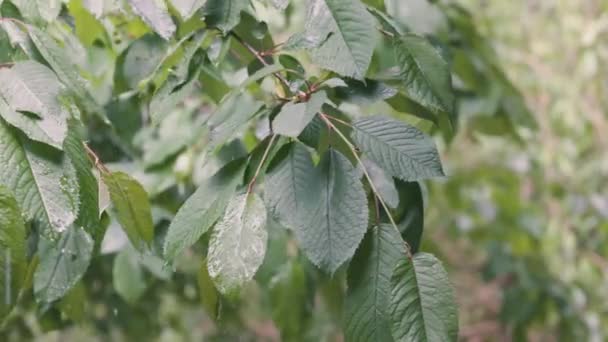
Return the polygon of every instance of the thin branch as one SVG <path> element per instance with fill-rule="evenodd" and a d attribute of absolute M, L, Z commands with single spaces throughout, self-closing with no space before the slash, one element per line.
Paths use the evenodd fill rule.
<path fill-rule="evenodd" d="M 370 174 L 357 153 L 357 149 L 339 129 L 329 120 L 329 116 L 323 113 L 320 113 L 320 117 L 324 120 L 328 127 L 337 133 L 344 142 L 349 148 L 351 152 L 361 167 L 365 176 L 369 183 L 373 193 L 380 203 L 385 211 L 392 225 L 400 236 L 401 234 L 392 216 L 388 207 L 382 198 L 377 189 L 371 178 Z M 412 259 L 411 249 L 407 241 L 403 240 L 406 248 L 406 253 L 409 259 Z"/>
<path fill-rule="evenodd" d="M 327 118 L 335 121 L 342 124 L 352 128 L 352 125 L 349 123 L 345 121 L 332 116 L 327 116 Z"/>
<path fill-rule="evenodd" d="M 268 158 L 269 152 L 275 140 L 276 136 L 277 135 L 273 134 L 265 150 L 261 160 L 257 168 L 253 177 L 248 185 L 247 192 L 247 194 L 250 194 L 262 168 L 262 167 L 265 163 L 267 158 Z"/>
<path fill-rule="evenodd" d="M 240 43 L 265 66 L 268 66 L 269 64 L 262 56 L 260 52 L 251 45 L 245 41 L 239 36 L 235 33 L 231 31 L 231 35 Z M 288 81 L 282 75 L 278 73 L 274 73 L 274 75 L 279 81 L 283 83 L 283 85 L 289 89 L 290 89 L 290 85 Z"/>
<path fill-rule="evenodd" d="M 16 63 L 12 62 L 6 62 L 4 63 L 0 63 L 0 68 L 10 68 Z"/>
<path fill-rule="evenodd" d="M 94 151 L 90 148 L 86 142 L 83 142 L 83 145 L 89 157 L 94 163 L 96 167 L 100 172 L 109 174 L 110 170 L 102 163 L 100 159 Z"/>

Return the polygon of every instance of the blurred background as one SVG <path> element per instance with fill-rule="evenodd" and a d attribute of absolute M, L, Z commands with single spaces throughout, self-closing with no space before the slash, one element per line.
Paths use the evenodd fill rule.
<path fill-rule="evenodd" d="M 451 177 L 444 183 L 431 182 L 427 229 L 433 231 L 431 240 L 442 253 L 451 268 L 450 273 L 457 288 L 460 310 L 462 339 L 466 341 L 606 341 L 608 337 L 608 121 L 608 0 L 562 0 L 506 1 L 460 0 L 461 4 L 471 11 L 478 29 L 490 42 L 503 69 L 524 98 L 529 109 L 538 124 L 538 131 L 521 133 L 517 139 L 480 134 L 466 123 L 447 150 L 445 159 Z"/>
<path fill-rule="evenodd" d="M 388 12 L 418 34 L 436 36 L 450 48 L 459 103 L 458 132 L 451 140 L 436 134 L 448 178 L 425 183 L 425 232 L 422 249 L 433 252 L 444 262 L 456 288 L 460 311 L 461 341 L 608 341 L 608 0 L 457 0 L 453 1 L 385 0 Z M 0 340 L 89 341 L 152 339 L 162 341 L 279 341 L 279 332 L 272 318 L 286 319 L 281 323 L 311 341 L 340 341 L 341 282 L 316 274 L 317 297 L 311 294 L 301 263 L 284 263 L 294 250 L 282 228 L 270 228 L 272 243 L 266 261 L 256 278 L 261 286 L 251 285 L 234 308 L 224 308 L 223 325 L 219 328 L 205 311 L 197 292 L 201 250 L 184 254 L 172 274 L 158 257 L 139 260 L 128 250 L 116 224 L 110 219 L 102 256 L 95 259 L 85 279 L 57 309 L 39 312 L 31 307 L 21 308 Z M 107 106 L 117 130 L 111 138 L 91 130 L 91 145 L 111 167 L 135 173 L 155 200 L 154 213 L 156 226 L 161 231 L 183 199 L 185 177 L 192 188 L 200 173 L 210 174 L 220 165 L 218 160 L 200 160 L 181 138 L 193 125 L 189 115 L 198 107 L 210 112 L 213 101 L 189 100 L 155 131 L 143 125 L 137 104 L 126 97 Z M 97 95 L 107 101 L 112 94 L 113 71 L 121 69 L 116 52 L 127 48 L 129 37 L 114 40 L 112 53 L 91 43 L 87 46 L 66 38 L 66 46 L 97 91 Z M 278 41 L 285 41 L 303 21 L 304 1 L 292 1 L 287 19 L 265 2 L 255 1 L 256 9 Z M 146 26 L 127 25 L 124 12 L 103 22 L 114 39 L 123 28 L 145 34 Z M 114 144 L 126 150 L 140 151 L 138 163 L 118 163 Z M 230 88 L 209 75 L 200 82 L 223 95 Z M 301 311 L 287 317 L 282 310 L 294 303 L 305 303 Z M 108 279 L 127 288 L 118 296 Z M 104 11 L 115 1 L 99 0 Z M 388 105 L 364 109 L 390 111 Z M 255 141 L 255 126 L 245 138 Z M 215 41 L 208 50 L 224 50 Z M 225 83 L 236 84 L 243 73 Z M 161 153 L 167 159 L 150 160 Z"/>

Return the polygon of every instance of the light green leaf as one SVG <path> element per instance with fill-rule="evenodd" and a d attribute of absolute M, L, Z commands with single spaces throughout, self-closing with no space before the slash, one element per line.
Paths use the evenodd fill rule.
<path fill-rule="evenodd" d="M 307 18 L 305 25 L 305 32 L 296 39 L 291 39 L 291 45 L 299 45 L 292 40 L 306 42 L 300 45 L 311 49 L 313 62 L 324 68 L 345 76 L 363 80 L 368 69 L 378 36 L 374 18 L 359 0 L 312 0 L 309 4 Z"/>
<path fill-rule="evenodd" d="M 220 218 L 234 193 L 238 185 L 242 182 L 245 165 L 240 159 L 227 165 L 210 178 L 204 181 L 194 193 L 182 206 L 169 226 L 165 239 L 164 248 L 164 257 L 168 260 L 172 260 L 184 250 L 193 244 Z"/>
<path fill-rule="evenodd" d="M 273 121 L 273 128 L 275 133 L 290 137 L 297 138 L 304 129 L 321 109 L 323 105 L 328 99 L 325 91 L 320 91 L 313 94 L 307 102 L 299 103 L 289 103 L 283 106 L 283 107 Z"/>
<path fill-rule="evenodd" d="M 395 57 L 397 61 L 399 69 L 399 76 L 402 87 L 406 93 L 411 99 L 435 113 L 444 112 L 451 114 L 454 110 L 454 97 L 452 87 L 450 69 L 448 64 L 444 59 L 440 52 L 425 39 L 411 34 L 407 34 L 394 40 Z"/>
<path fill-rule="evenodd" d="M 251 280 L 262 263 L 265 255 L 267 241 L 266 220 L 266 209 L 262 200 L 256 193 L 243 194 L 233 198 L 228 205 L 224 216 L 216 225 L 212 233 L 209 244 L 208 261 L 208 267 L 209 273 L 219 291 L 223 294 L 230 294 L 237 290 L 246 282 Z"/>
<path fill-rule="evenodd" d="M 184 20 L 186 20 L 193 16 L 205 3 L 208 0 L 170 0 L 171 2 L 182 18 Z"/>
<path fill-rule="evenodd" d="M 122 172 L 115 172 L 111 173 L 103 172 L 102 177 L 104 182 L 107 186 L 114 209 L 118 220 L 133 245 L 139 250 L 143 250 L 146 244 L 152 241 L 154 233 L 154 229 L 148 196 L 145 190 L 137 181 L 127 174 Z"/>
<path fill-rule="evenodd" d="M 0 184 L 0 290 L 2 297 L 0 300 L 0 322 L 8 315 L 15 304 L 24 282 L 27 270 L 26 253 L 26 229 L 21 215 L 21 211 L 11 191 Z"/>
<path fill-rule="evenodd" d="M 91 259 L 94 243 L 91 237 L 80 227 L 70 227 L 67 231 L 63 232 L 61 236 L 58 240 L 54 240 L 41 237 L 38 243 L 38 252 L 40 259 L 40 263 L 37 268 L 34 275 L 34 293 L 38 302 L 50 303 L 62 297 L 69 292 L 76 283 L 82 278 L 88 267 Z"/>
<path fill-rule="evenodd" d="M 61 0 L 12 0 L 11 2 L 17 7 L 22 15 L 29 20 L 34 21 L 42 19 L 46 22 L 51 22 L 55 20 L 58 16 L 61 10 L 62 2 Z"/>
<path fill-rule="evenodd" d="M 79 204 L 79 188 L 76 176 L 76 172 L 69 159 L 56 150 L 42 144 L 28 141 L 18 132 L 13 129 L 0 119 L 0 183 L 9 188 L 13 193 L 28 220 L 34 220 L 41 225 L 41 232 L 50 236 L 66 231 L 77 218 Z"/>
<path fill-rule="evenodd" d="M 146 79 L 156 71 L 160 63 L 163 59 L 168 48 L 168 44 L 156 35 L 152 34 L 147 34 L 136 40 L 130 45 L 124 57 L 124 61 L 122 65 L 122 75 L 128 85 L 132 89 L 136 89 L 142 80 Z"/>
<path fill-rule="evenodd" d="M 290 0 L 270 0 L 270 1 L 275 8 L 280 10 L 284 10 L 288 7 Z"/>
<path fill-rule="evenodd" d="M 128 0 L 134 12 L 139 16 L 156 32 L 165 40 L 169 40 L 176 31 L 176 27 L 171 18 L 164 0 Z"/>
<path fill-rule="evenodd" d="M 210 128 L 210 137 L 209 148 L 213 150 L 225 143 L 232 137 L 241 131 L 241 128 L 247 124 L 259 111 L 263 103 L 254 99 L 249 93 L 245 92 L 235 96 L 229 95 L 228 98 L 221 102 L 208 123 Z"/>
<path fill-rule="evenodd" d="M 133 304 L 139 300 L 146 290 L 147 286 L 142 268 L 137 259 L 137 254 L 130 248 L 125 248 L 115 256 L 112 275 L 113 275 L 113 286 L 117 293 L 126 301 L 131 304 Z"/>
<path fill-rule="evenodd" d="M 18 128 L 28 135 L 32 139 L 47 144 L 62 150 L 62 143 L 67 133 L 67 120 L 70 114 L 62 106 L 58 99 L 61 92 L 61 85 L 53 72 L 43 65 L 33 61 L 17 62 L 11 69 L 4 68 L 0 70 L 0 115 L 11 125 Z M 7 103 L 9 108 L 5 108 Z M 2 96 L 6 102 L 4 103 Z"/>
<path fill-rule="evenodd" d="M 356 170 L 348 160 L 336 150 L 330 149 L 322 158 L 317 168 L 317 176 L 297 180 L 309 182 L 299 186 L 307 190 L 301 207 L 295 215 L 297 219 L 297 227 L 294 231 L 297 241 L 309 259 L 320 268 L 332 273 L 354 254 L 366 231 L 368 222 L 368 208 L 366 195 Z"/>
<path fill-rule="evenodd" d="M 98 8 L 93 8 L 94 11 L 89 10 L 86 6 L 87 0 L 70 0 L 67 5 L 70 13 L 74 19 L 74 24 L 75 34 L 84 45 L 91 46 L 98 40 L 108 43 L 109 39 L 104 26 L 96 19 L 100 16 L 103 9 L 103 1 L 89 1 L 97 3 Z M 95 11 L 100 11 L 97 13 L 93 13 Z"/>
<path fill-rule="evenodd" d="M 199 290 L 199 294 L 201 299 L 202 304 L 206 311 L 213 319 L 217 319 L 219 314 L 219 295 L 208 272 L 207 259 L 205 258 L 202 263 L 199 269 L 197 276 L 197 281 Z"/>
<path fill-rule="evenodd" d="M 75 96 L 77 100 L 84 108 L 88 112 L 96 115 L 105 122 L 110 123 L 105 115 L 105 110 L 99 105 L 91 94 L 90 88 L 81 77 L 71 58 L 66 54 L 65 50 L 61 47 L 45 32 L 33 26 L 28 26 L 28 32 L 31 39 L 37 49 L 54 71 L 63 84 L 67 86 L 70 92 Z"/>
<path fill-rule="evenodd" d="M 231 31 L 236 26 L 237 26 L 240 20 L 241 12 L 247 8 L 249 4 L 249 0 L 207 0 L 203 11 L 206 17 L 206 22 L 209 27 L 215 27 L 221 30 L 224 35 Z"/>
<path fill-rule="evenodd" d="M 405 244 L 394 227 L 383 224 L 368 231 L 349 266 L 348 275 L 348 289 L 345 302 L 345 323 L 344 327 L 345 339 L 349 341 L 392 341 L 388 308 L 391 288 L 391 275 L 398 261 L 406 256 Z"/>
<path fill-rule="evenodd" d="M 412 181 L 444 176 L 439 155 L 432 138 L 416 128 L 400 121 L 380 116 L 363 118 L 355 122 L 352 137 L 358 147 L 371 159 L 391 175 L 406 181 Z"/>
<path fill-rule="evenodd" d="M 421 253 L 414 256 L 412 260 L 404 258 L 399 262 L 394 270 L 391 280 L 391 300 L 388 308 L 391 316 L 391 329 L 393 338 L 398 342 L 421 341 L 430 341 L 434 342 L 443 341 L 447 342 L 456 341 L 458 337 L 458 314 L 453 289 L 449 281 L 448 276 L 440 261 L 430 254 Z"/>

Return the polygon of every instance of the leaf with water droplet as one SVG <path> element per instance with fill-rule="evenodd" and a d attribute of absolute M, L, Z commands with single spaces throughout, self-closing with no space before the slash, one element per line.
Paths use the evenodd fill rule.
<path fill-rule="evenodd" d="M 2 296 L 0 299 L 0 321 L 2 321 L 10 312 L 13 307 L 24 282 L 27 268 L 26 257 L 26 245 L 25 236 L 26 232 L 20 209 L 15 198 L 9 189 L 0 184 L 0 293 Z"/>
<path fill-rule="evenodd" d="M 209 243 L 208 262 L 209 273 L 219 291 L 224 294 L 229 294 L 233 293 L 246 282 L 251 280 L 262 263 L 266 250 L 267 240 L 266 221 L 267 217 L 265 205 L 260 197 L 256 194 L 241 194 L 231 200 L 222 219 L 216 224 Z"/>
<path fill-rule="evenodd" d="M 11 189 L 27 220 L 33 220 L 39 224 L 41 233 L 50 238 L 55 238 L 70 227 L 77 217 L 79 204 L 79 188 L 74 167 L 68 158 L 61 152 L 49 146 L 28 140 L 20 133 L 0 119 L 0 183 Z"/>
<path fill-rule="evenodd" d="M 54 301 L 66 295 L 78 281 L 82 278 L 88 267 L 92 256 L 93 246 L 93 241 L 89 234 L 81 228 L 72 226 L 60 236 L 59 240 L 48 239 L 42 235 L 38 243 L 38 254 L 40 258 L 40 263 L 37 268 L 34 275 L 34 293 L 38 302 L 49 303 Z"/>

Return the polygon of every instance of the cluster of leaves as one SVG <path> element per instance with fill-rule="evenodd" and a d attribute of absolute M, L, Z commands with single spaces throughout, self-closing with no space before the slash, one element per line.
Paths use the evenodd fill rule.
<path fill-rule="evenodd" d="M 337 0 L 311 0 L 299 5 L 285 1 L 214 0 L 36 1 L 1 0 L 0 135 L 0 201 L 2 286 L 5 299 L 0 305 L 4 326 L 19 321 L 15 304 L 26 307 L 32 291 L 39 317 L 53 329 L 81 317 L 87 292 L 116 294 L 134 306 L 149 289 L 147 273 L 164 282 L 192 274 L 181 258 L 194 259 L 198 292 L 208 315 L 220 325 L 230 320 L 252 278 L 267 285 L 272 304 L 272 316 L 284 339 L 301 340 L 312 317 L 311 300 L 315 294 L 308 284 L 326 293 L 327 307 L 337 306 L 346 340 L 456 340 L 458 332 L 457 310 L 445 269 L 434 255 L 419 252 L 423 227 L 422 180 L 445 175 L 431 132 L 439 131 L 450 140 L 457 125 L 457 106 L 469 98 L 491 96 L 497 103 L 487 120 L 518 119 L 513 88 L 492 62 L 466 48 L 470 30 L 465 12 L 451 5 L 443 8 L 452 26 L 448 38 L 419 36 L 386 12 L 383 1 Z M 304 13 L 304 26 L 278 44 L 258 12 L 271 10 L 280 13 Z M 113 254 L 111 271 L 112 283 L 109 287 L 105 255 Z M 487 81 L 499 84 L 498 90 L 484 93 Z M 343 298 L 343 303 L 331 303 L 331 297 Z"/>

